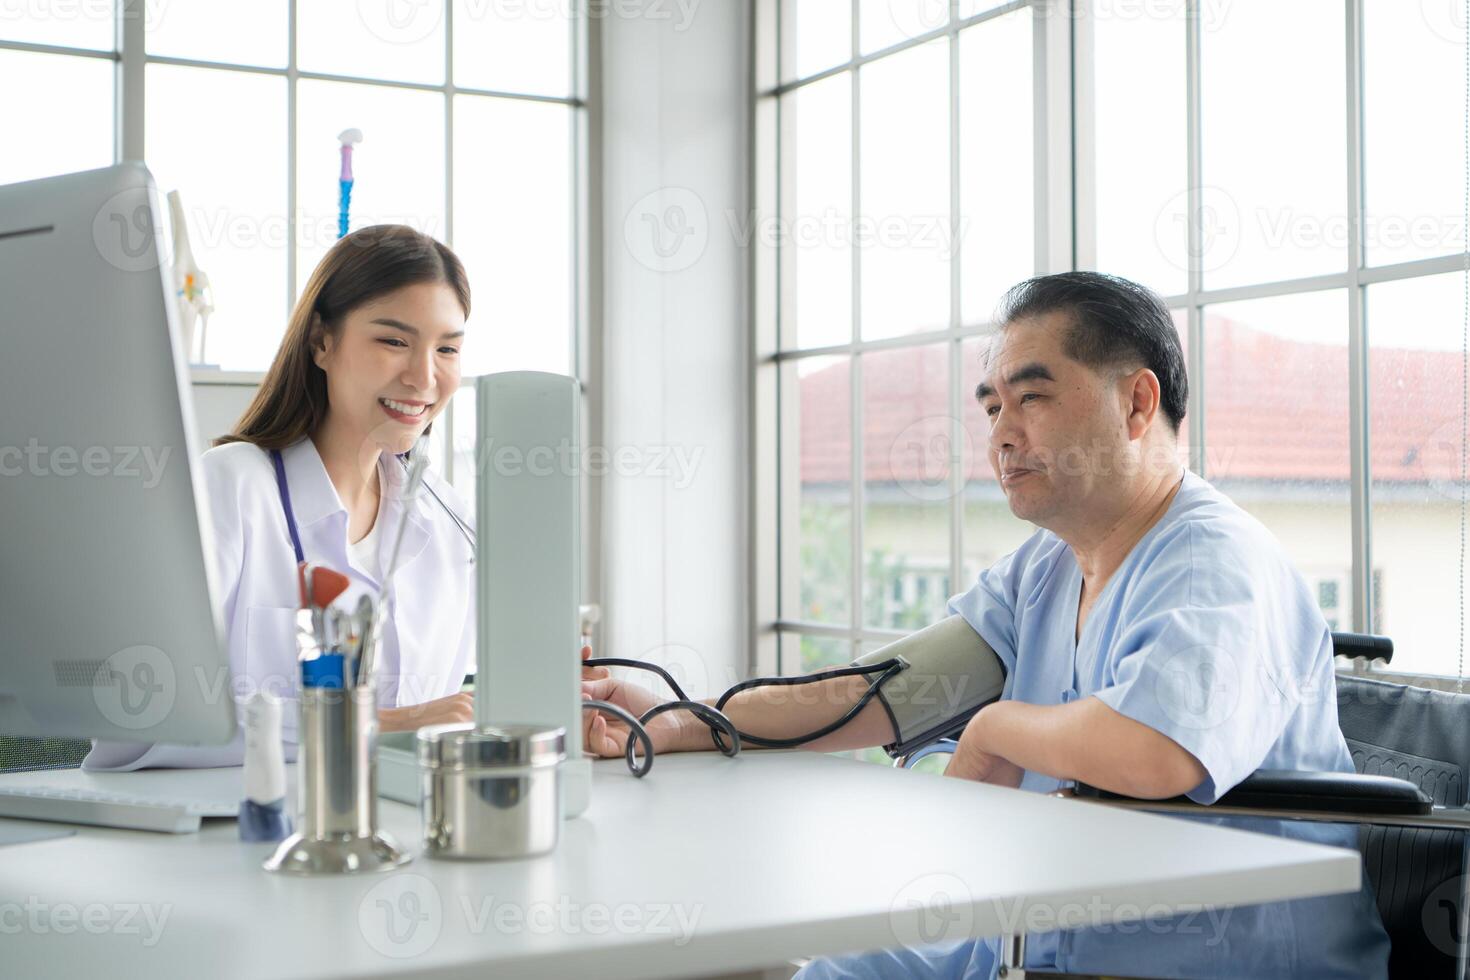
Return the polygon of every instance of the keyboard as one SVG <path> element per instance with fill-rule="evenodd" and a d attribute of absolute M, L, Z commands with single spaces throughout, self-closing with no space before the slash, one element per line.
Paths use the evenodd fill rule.
<path fill-rule="evenodd" d="M 70 786 L 38 785 L 0 785 L 0 817 L 9 817 L 168 833 L 197 833 L 202 818 L 223 817 L 235 818 L 238 814 L 238 801 L 161 798 L 155 795 Z"/>

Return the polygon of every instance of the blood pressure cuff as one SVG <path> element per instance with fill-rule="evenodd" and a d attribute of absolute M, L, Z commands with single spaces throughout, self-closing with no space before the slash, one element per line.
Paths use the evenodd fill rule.
<path fill-rule="evenodd" d="M 1006 677 L 1003 663 L 981 636 L 958 614 L 941 621 L 852 662 L 864 666 L 898 657 L 905 665 L 903 670 L 883 684 L 878 693 L 897 734 L 897 741 L 884 747 L 890 756 L 897 758 L 938 739 L 957 735 L 980 708 L 1001 697 Z"/>

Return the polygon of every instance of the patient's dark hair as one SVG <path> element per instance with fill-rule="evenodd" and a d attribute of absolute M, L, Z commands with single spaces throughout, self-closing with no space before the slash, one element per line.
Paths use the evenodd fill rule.
<path fill-rule="evenodd" d="M 1162 411 L 1176 434 L 1186 414 L 1188 391 L 1185 362 L 1176 327 L 1165 304 L 1156 293 L 1127 279 L 1095 272 L 1078 271 L 1033 278 L 1011 288 L 1002 301 L 999 319 L 1003 329 L 1019 320 L 1060 312 L 1070 313 L 1073 321 L 1063 344 L 1064 353 L 1072 359 L 1093 368 L 1119 367 L 1126 368 L 1146 367 L 1158 377 Z"/>

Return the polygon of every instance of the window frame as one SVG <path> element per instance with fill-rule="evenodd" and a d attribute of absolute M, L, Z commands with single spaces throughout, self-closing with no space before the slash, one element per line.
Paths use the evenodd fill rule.
<path fill-rule="evenodd" d="M 114 50 L 98 50 L 0 39 L 0 49 L 103 59 L 114 63 L 114 162 L 145 158 L 146 67 L 157 64 L 269 75 L 287 79 L 287 233 L 286 237 L 287 291 L 281 322 L 285 322 L 298 295 L 296 205 L 297 176 L 296 115 L 297 82 L 302 79 L 344 82 L 441 93 L 445 99 L 445 242 L 453 247 L 454 182 L 453 178 L 454 96 L 460 94 L 564 105 L 571 110 L 572 141 L 571 194 L 572 292 L 568 373 L 578 378 L 584 395 L 584 442 L 595 445 L 601 436 L 601 306 L 593 292 L 602 285 L 602 226 L 594 211 L 601 205 L 601 105 L 597 87 L 591 84 L 599 65 L 602 19 L 590 14 L 587 0 L 573 0 L 571 87 L 567 96 L 552 96 L 465 87 L 454 84 L 454 1 L 445 0 L 445 78 L 442 84 L 402 82 L 300 70 L 297 66 L 297 8 L 301 0 L 287 0 L 287 66 L 277 68 L 147 54 L 145 0 L 114 0 Z M 593 486 L 584 499 L 584 594 L 595 599 L 601 586 L 601 508 Z M 433 439 L 441 448 L 438 467 L 446 481 L 455 482 L 454 411 L 446 411 L 437 422 Z M 192 384 L 258 385 L 264 379 L 264 371 L 201 370 L 191 372 Z"/>
<path fill-rule="evenodd" d="M 1347 578 L 1353 617 L 1342 626 L 1361 633 L 1374 631 L 1369 394 L 1369 347 L 1364 309 L 1369 285 L 1466 270 L 1464 253 L 1370 266 L 1362 239 L 1365 205 L 1363 111 L 1363 0 L 1344 0 L 1346 58 L 1343 85 L 1348 230 L 1347 267 L 1330 274 L 1220 288 L 1204 288 L 1201 264 L 1202 109 L 1200 55 L 1202 31 L 1199 0 L 1187 0 L 1185 18 L 1188 254 L 1190 263 L 1186 292 L 1164 297 L 1170 309 L 1186 313 L 1188 369 L 1192 380 L 1188 410 L 1191 468 L 1206 477 L 1204 312 L 1208 306 L 1234 301 L 1340 289 L 1348 296 L 1348 348 L 1351 568 Z M 954 312 L 949 329 L 886 340 L 789 351 L 779 301 L 782 270 L 774 249 L 757 242 L 750 257 L 753 378 L 751 496 L 752 613 L 751 669 L 771 673 L 781 670 L 780 638 L 807 635 L 848 640 L 856 654 L 863 642 L 892 641 L 903 633 L 861 628 L 862 503 L 860 379 L 852 387 L 853 475 L 853 570 L 851 623 L 846 627 L 802 622 L 782 617 L 780 579 L 793 571 L 780 552 L 781 507 L 790 508 L 781 481 L 781 444 L 794 436 L 781 412 L 779 365 L 796 357 L 866 352 L 943 341 L 954 344 L 985 331 L 986 325 L 962 325 Z M 1092 163 L 1096 119 L 1092 99 L 1092 8 L 1089 0 L 1033 0 L 1036 161 L 1036 273 L 1095 267 L 1097 191 Z M 754 26 L 751 197 L 759 215 L 780 215 L 780 94 L 939 36 L 951 35 L 951 79 L 958 54 L 953 41 L 959 29 L 1027 5 L 1015 2 L 958 22 L 953 2 L 947 27 L 789 83 L 779 77 L 781 0 L 758 0 Z M 951 581 L 963 583 L 963 515 L 959 503 L 960 468 L 952 465 Z M 1458 689 L 1456 677 L 1414 674 L 1375 667 L 1360 660 L 1338 665 L 1343 669 L 1431 687 Z M 959 419 L 958 362 L 952 351 L 950 389 L 952 414 Z M 858 51 L 859 4 L 853 0 L 853 52 Z M 951 94 L 951 134 L 956 135 L 957 94 Z M 854 127 L 860 97 L 854 80 Z"/>
<path fill-rule="evenodd" d="M 287 0 L 287 64 L 282 68 L 149 54 L 146 49 L 145 0 L 115 0 L 115 50 L 107 51 L 0 39 L 0 50 L 97 58 L 114 62 L 114 161 L 146 159 L 146 68 L 153 64 L 283 77 L 287 82 L 286 187 L 286 303 L 281 315 L 284 324 L 298 295 L 297 252 L 297 179 L 296 110 L 297 82 L 319 80 L 437 93 L 444 97 L 445 242 L 453 248 L 454 196 L 454 97 L 459 94 L 563 105 L 571 109 L 572 185 L 569 189 L 572 220 L 572 304 L 567 371 L 583 380 L 584 392 L 590 372 L 590 267 L 595 257 L 587 214 L 594 159 L 590 119 L 595 101 L 589 96 L 590 49 L 597 33 L 597 19 L 587 16 L 586 0 L 575 0 L 573 27 L 568 42 L 572 47 L 571 91 L 564 97 L 457 86 L 454 82 L 454 1 L 444 0 L 445 81 L 441 84 L 395 81 L 302 70 L 297 67 L 297 0 Z M 194 372 L 194 383 L 260 383 L 265 371 L 227 370 Z M 439 419 L 435 434 L 446 448 L 454 445 L 454 412 L 447 412 Z M 454 452 L 443 452 L 442 467 L 446 480 L 454 481 Z"/>
<path fill-rule="evenodd" d="M 1352 562 L 1348 577 L 1353 617 L 1339 628 L 1371 634 L 1376 629 L 1372 552 L 1372 480 L 1370 450 L 1370 349 L 1365 312 L 1368 286 L 1465 270 L 1464 253 L 1370 266 L 1361 234 L 1365 220 L 1364 59 L 1363 26 L 1364 0 L 1343 0 L 1345 55 L 1342 108 L 1346 115 L 1344 148 L 1347 230 L 1346 268 L 1333 273 L 1213 289 L 1203 286 L 1201 190 L 1203 186 L 1201 68 L 1202 27 L 1199 0 L 1187 0 L 1185 16 L 1188 190 L 1187 219 L 1189 269 L 1186 292 L 1163 297 L 1171 310 L 1185 310 L 1188 320 L 1188 369 L 1191 382 L 1188 408 L 1191 469 L 1208 479 L 1206 468 L 1208 431 L 1205 421 L 1205 309 L 1210 306 L 1236 301 L 1343 289 L 1348 299 L 1349 493 Z M 1089 94 L 1078 99 L 1077 126 L 1078 139 L 1077 252 L 1079 269 L 1096 266 L 1095 188 L 1090 164 L 1094 118 Z M 1411 674 L 1355 660 L 1345 667 L 1354 674 L 1378 676 L 1421 686 L 1457 689 L 1455 676 Z M 1079 1 L 1074 39 L 1080 92 L 1091 75 L 1092 28 L 1089 3 Z"/>
<path fill-rule="evenodd" d="M 953 420 L 951 446 L 959 447 L 964 404 L 962 344 L 993 329 L 991 323 L 964 323 L 960 305 L 961 262 L 958 251 L 950 257 L 950 320 L 946 328 L 882 339 L 860 340 L 860 253 L 853 248 L 853 334 L 846 343 L 798 349 L 793 325 L 783 318 L 780 298 L 785 258 L 777 244 L 754 237 L 749 258 L 752 370 L 750 498 L 752 505 L 749 542 L 752 625 L 748 669 L 765 674 L 792 672 L 800 665 L 780 652 L 782 638 L 807 636 L 845 641 L 855 658 L 866 644 L 891 642 L 905 633 L 864 625 L 864 498 L 861 358 L 867 354 L 944 343 L 949 349 L 947 410 Z M 1029 10 L 1032 21 L 1032 45 L 1034 273 L 1061 271 L 1073 267 L 1072 70 L 1069 0 L 1011 0 L 969 17 L 959 17 L 959 3 L 951 1 L 945 25 L 864 55 L 860 50 L 861 3 L 852 0 L 849 60 L 800 78 L 783 78 L 780 39 L 784 0 L 755 0 L 753 11 L 750 196 L 757 223 L 780 220 L 784 162 L 780 152 L 783 96 L 843 72 L 852 74 L 852 214 L 859 214 L 861 96 L 860 67 L 941 38 L 949 38 L 950 227 L 958 227 L 960 212 L 960 33 L 991 20 Z M 851 598 L 847 625 L 804 622 L 782 608 L 783 590 L 790 591 L 790 559 L 783 559 L 782 527 L 796 517 L 791 494 L 784 492 L 793 468 L 791 418 L 781 413 L 783 367 L 802 359 L 835 355 L 853 357 L 849 383 L 852 441 Z M 964 531 L 963 460 L 952 455 L 950 466 L 948 577 L 953 584 L 962 581 L 965 560 Z"/>

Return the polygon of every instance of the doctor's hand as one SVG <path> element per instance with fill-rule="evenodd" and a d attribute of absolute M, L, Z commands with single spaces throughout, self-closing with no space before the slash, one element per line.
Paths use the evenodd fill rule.
<path fill-rule="evenodd" d="M 581 680 L 585 682 L 611 677 L 609 667 L 589 667 L 583 666 L 581 672 Z M 580 659 L 585 661 L 591 658 L 592 650 L 590 646 L 581 646 Z"/>
<path fill-rule="evenodd" d="M 944 772 L 945 777 L 966 779 L 1014 788 L 1019 788 L 1024 771 L 1018 766 L 1006 759 L 986 750 L 982 708 L 967 725 L 958 742 L 957 748 Z"/>
<path fill-rule="evenodd" d="M 465 723 L 474 721 L 472 693 L 460 692 L 446 697 L 415 705 L 379 709 L 379 732 L 412 731 L 424 726 L 449 723 Z"/>
<path fill-rule="evenodd" d="M 629 726 L 619 718 L 586 708 L 583 712 L 583 736 L 584 752 L 603 758 L 623 757 L 630 732 Z M 582 699 L 604 701 L 622 708 L 637 718 L 661 702 L 659 698 L 644 688 L 619 678 L 608 677 L 582 683 Z M 684 711 L 670 711 L 651 719 L 645 727 L 653 743 L 655 753 L 679 751 L 686 747 L 688 713 Z"/>

